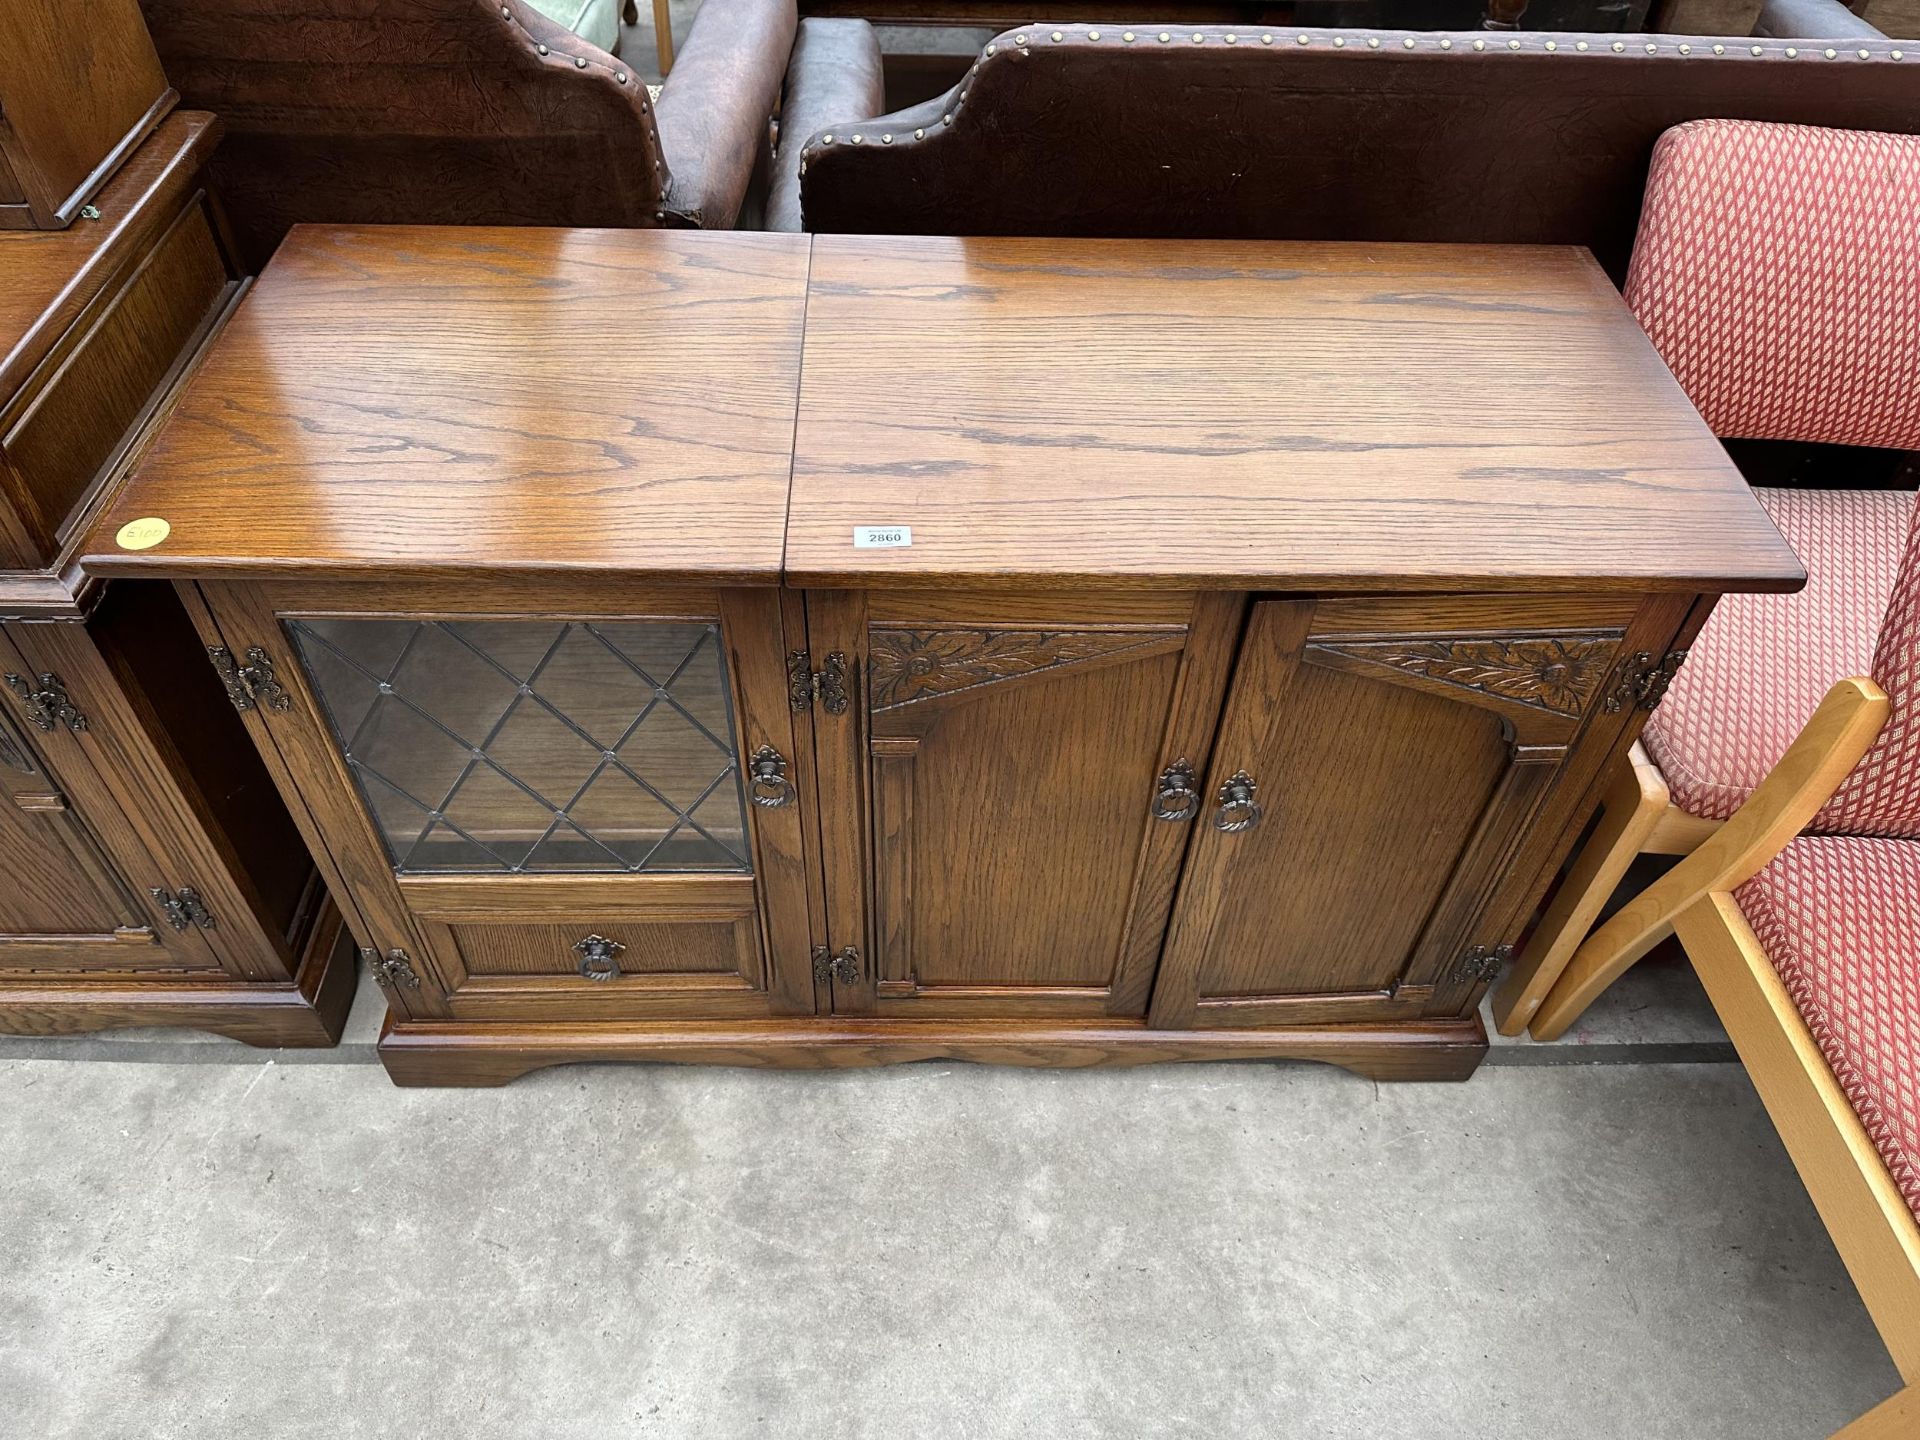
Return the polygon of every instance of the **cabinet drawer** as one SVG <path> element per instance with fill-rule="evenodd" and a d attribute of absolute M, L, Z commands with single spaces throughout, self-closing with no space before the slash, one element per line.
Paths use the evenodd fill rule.
<path fill-rule="evenodd" d="M 649 977 L 729 977 L 737 988 L 756 988 L 759 956 L 751 913 L 702 921 L 684 920 L 669 924 L 591 916 L 558 924 L 517 925 L 459 924 L 448 927 L 470 978 L 548 976 L 591 981 L 599 986 L 632 988 Z"/>
<path fill-rule="evenodd" d="M 187 208 L 121 285 L 98 298 L 75 326 L 75 338 L 49 358 L 23 392 L 28 397 L 6 417 L 3 446 L 16 497 L 38 556 L 15 557 L 22 565 L 52 562 L 73 516 L 84 505 L 95 482 L 147 412 L 170 373 L 219 309 L 235 283 L 210 225 L 203 200 Z"/>
<path fill-rule="evenodd" d="M 502 881 L 483 876 L 405 877 L 399 887 L 423 931 L 436 980 L 452 1012 L 469 1018 L 550 1016 L 660 1018 L 767 1014 L 766 975 L 755 883 L 750 876 L 670 877 L 524 876 Z"/>

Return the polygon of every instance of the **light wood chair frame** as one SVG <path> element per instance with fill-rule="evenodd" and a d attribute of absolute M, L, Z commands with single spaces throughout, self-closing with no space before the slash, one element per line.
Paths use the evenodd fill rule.
<path fill-rule="evenodd" d="M 1689 855 L 1582 942 L 1534 1014 L 1534 1034 L 1558 1035 L 1612 979 L 1668 934 L 1677 934 L 1771 1118 L 1905 1384 L 1893 1397 L 1838 1432 L 1834 1440 L 1909 1440 L 1920 1433 L 1920 1226 L 1731 892 L 1763 868 L 1802 831 L 1871 746 L 1890 710 L 1887 695 L 1873 680 L 1856 677 L 1834 685 L 1780 762 L 1737 813 L 1695 843 Z M 1624 802 L 1600 824 L 1625 838 L 1642 825 L 1641 843 L 1658 829 L 1665 785 L 1642 755 L 1618 791 Z M 1591 866 L 1595 880 L 1604 879 L 1602 861 Z M 1634 805 L 1628 787 L 1644 798 Z"/>
<path fill-rule="evenodd" d="M 1726 823 L 1693 816 L 1672 802 L 1665 777 L 1637 740 L 1631 748 L 1629 765 L 1604 797 L 1596 826 L 1578 854 L 1521 955 L 1504 980 L 1491 1005 L 1496 1028 L 1504 1035 L 1517 1035 L 1531 1026 L 1535 1039 L 1555 1039 L 1579 1014 L 1574 1011 L 1553 1034 L 1544 1034 L 1536 1015 L 1636 858 L 1645 854 L 1688 856 Z"/>

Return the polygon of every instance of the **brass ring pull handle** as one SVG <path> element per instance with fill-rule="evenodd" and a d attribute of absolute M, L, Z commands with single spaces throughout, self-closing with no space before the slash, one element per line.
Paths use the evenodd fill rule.
<path fill-rule="evenodd" d="M 1196 779 L 1191 763 L 1183 758 L 1168 767 L 1159 777 L 1151 811 L 1156 820 L 1178 823 L 1190 820 L 1198 813 L 1201 798 L 1196 787 Z"/>
<path fill-rule="evenodd" d="M 582 977 L 593 981 L 606 981 L 619 977 L 621 970 L 616 958 L 626 947 L 621 943 L 597 934 L 590 934 L 574 944 L 572 948 L 580 957 L 578 969 Z"/>
<path fill-rule="evenodd" d="M 1218 806 L 1212 822 L 1216 829 L 1228 833 L 1239 833 L 1253 828 L 1261 819 L 1264 810 L 1255 800 L 1257 783 L 1245 770 L 1238 770 L 1221 786 L 1217 795 Z"/>
<path fill-rule="evenodd" d="M 755 805 L 765 808 L 781 808 L 791 804 L 794 798 L 794 788 L 786 776 L 787 762 L 771 745 L 763 745 L 752 757 L 749 764 L 750 797 Z"/>

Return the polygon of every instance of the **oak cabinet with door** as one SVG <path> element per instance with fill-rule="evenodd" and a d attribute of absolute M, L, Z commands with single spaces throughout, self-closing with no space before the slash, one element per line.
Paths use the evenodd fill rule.
<path fill-rule="evenodd" d="M 606 1058 L 825 1066 L 945 1057 L 1063 1065 L 1238 1057 L 1320 1058 L 1378 1077 L 1464 1077 L 1487 1050 L 1476 1007 L 1718 593 L 1797 586 L 1800 568 L 1590 260 L 1576 251 L 302 227 L 267 268 L 87 549 L 90 572 L 171 580 L 389 1000 L 380 1054 L 399 1083 L 497 1084 L 538 1066 Z M 129 551 L 118 526 L 165 518 L 165 542 Z M 1534 366 L 1549 335 L 1567 366 Z"/>
<path fill-rule="evenodd" d="M 776 594 L 769 591 L 583 593 L 569 605 L 557 589 L 541 614 L 511 613 L 451 587 L 360 587 L 322 582 L 201 586 L 208 647 L 247 657 L 285 693 L 284 706 L 252 706 L 246 722 L 332 868 L 398 1018 L 498 1023 L 756 1019 L 815 1011 L 805 882 Z"/>
<path fill-rule="evenodd" d="M 666 588 L 547 583 L 537 607 L 475 587 L 315 581 L 204 582 L 187 588 L 211 649 L 243 658 L 286 702 L 250 708 L 246 722 L 352 905 L 394 1012 L 382 1049 L 397 1079 L 483 1083 L 557 1060 L 621 1056 L 817 1064 L 949 1054 L 1067 1063 L 1229 1055 L 1313 1055 L 1373 1074 L 1459 1075 L 1485 1050 L 1473 1006 L 1535 899 L 1556 839 L 1644 713 L 1640 699 L 1688 617 L 1685 601 L 1579 597 L 1270 598 L 1218 592 L 1051 594 Z"/>
<path fill-rule="evenodd" d="M 0 946 L 0 1032 L 53 1034 L 129 1025 L 178 1025 L 210 1030 L 259 1045 L 330 1045 L 338 1039 L 352 987 L 352 950 L 341 948 L 341 922 L 264 768 L 230 709 L 170 586 L 134 580 L 109 587 L 84 621 L 7 623 L 0 632 Z"/>
<path fill-rule="evenodd" d="M 245 286 L 204 175 L 221 127 L 208 113 L 175 112 L 151 55 L 135 4 L 116 2 L 62 28 L 44 5 L 8 7 L 0 35 L 31 42 L 0 57 L 0 97 L 14 128 L 0 139 L 0 171 L 27 158 L 43 172 L 27 197 L 34 224 L 73 224 L 64 230 L 21 229 L 0 212 L 0 1032 L 52 1034 L 145 1024 L 203 1028 L 262 1045 L 331 1045 L 340 1035 L 353 985 L 353 950 L 271 778 L 243 731 L 172 585 L 142 578 L 103 585 L 76 564 L 90 522 L 112 498 Z M 134 88 L 109 84 L 84 98 L 55 83 L 63 40 L 85 49 L 99 80 L 117 67 Z"/>

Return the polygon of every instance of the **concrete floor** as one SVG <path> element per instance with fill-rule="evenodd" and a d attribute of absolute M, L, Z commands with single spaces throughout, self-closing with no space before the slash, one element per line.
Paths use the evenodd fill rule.
<path fill-rule="evenodd" d="M 0 1434 L 9 1437 L 609 1437 L 1314 1437 L 1557 1437 L 1794 1440 L 1826 1435 L 1894 1390 L 1897 1379 L 1762 1111 L 1682 967 L 1652 963 L 1589 1021 L 1580 1044 L 1503 1046 L 1469 1084 L 1376 1086 L 1329 1068 L 1249 1064 L 1061 1074 L 941 1065 L 817 1075 L 613 1066 L 547 1071 L 498 1091 L 396 1091 L 371 1058 L 379 995 L 365 986 L 341 1051 L 269 1054 L 176 1033 L 0 1041 Z"/>

